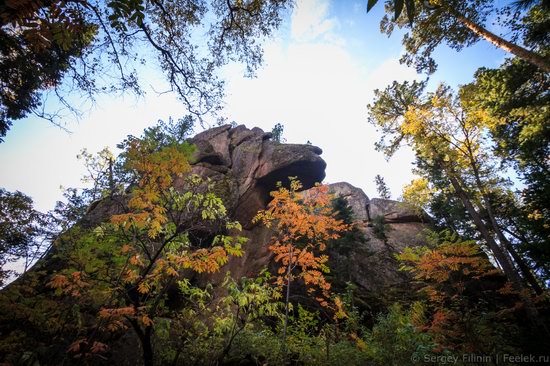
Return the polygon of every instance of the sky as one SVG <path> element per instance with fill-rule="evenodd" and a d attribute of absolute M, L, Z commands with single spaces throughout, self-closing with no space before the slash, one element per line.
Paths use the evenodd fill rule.
<path fill-rule="evenodd" d="M 367 121 L 367 106 L 372 100 L 375 89 L 382 89 L 393 81 L 423 79 L 413 70 L 398 63 L 402 53 L 401 34 L 397 32 L 389 38 L 379 33 L 379 22 L 382 16 L 382 6 L 378 6 L 370 13 L 366 14 L 366 1 L 328 0 L 298 0 L 295 9 L 289 13 L 281 27 L 265 45 L 264 64 L 253 79 L 244 78 L 242 65 L 229 65 L 222 70 L 226 83 L 225 109 L 222 114 L 230 121 L 270 131 L 277 122 L 284 125 L 283 137 L 290 143 L 305 143 L 309 141 L 323 149 L 323 157 L 327 163 L 325 183 L 345 181 L 363 189 L 369 197 L 376 197 L 374 178 L 378 173 L 385 178 L 394 198 L 399 197 L 403 186 L 413 178 L 412 167 L 413 156 L 409 149 L 401 149 L 389 162 L 373 148 L 380 135 Z M 79 120 L 67 122 L 68 133 L 38 118 L 27 118 L 16 122 L 0 146 L 0 186 L 10 191 L 18 190 L 32 197 L 38 210 L 49 211 L 62 196 L 62 187 L 82 187 L 81 178 L 86 171 L 76 156 L 84 148 L 93 153 L 107 147 L 112 149 L 129 134 L 139 136 L 144 128 L 153 125 L 160 119 L 177 118 L 185 115 L 185 109 L 174 94 L 158 94 L 146 88 L 146 96 L 138 98 L 130 96 L 121 97 L 100 96 L 92 109 Z M 484 41 L 459 53 L 446 47 L 439 47 L 434 56 L 440 67 L 430 80 L 431 86 L 443 82 L 454 87 L 471 81 L 475 70 L 481 66 L 498 67 L 506 55 Z M 153 85 L 164 76 L 151 72 L 145 82 Z M 198 125 L 194 132 L 199 132 L 203 129 Z"/>

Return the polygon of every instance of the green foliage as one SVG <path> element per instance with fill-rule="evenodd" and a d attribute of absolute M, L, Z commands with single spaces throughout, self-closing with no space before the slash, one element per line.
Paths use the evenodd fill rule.
<path fill-rule="evenodd" d="M 366 337 L 365 343 L 365 351 L 374 362 L 378 365 L 390 365 L 399 366 L 414 363 L 414 360 L 423 360 L 425 355 L 430 355 L 435 345 L 429 334 L 422 332 L 419 328 L 422 324 L 425 310 L 423 305 L 417 302 L 412 305 L 408 311 L 404 310 L 399 304 L 392 305 L 386 315 L 380 314 L 376 323 Z"/>
<path fill-rule="evenodd" d="M 375 182 L 377 189 L 378 194 L 380 198 L 388 200 L 391 199 L 391 193 L 383 177 L 378 174 L 375 177 Z"/>
<path fill-rule="evenodd" d="M 47 235 L 51 233 L 48 227 L 49 223 L 47 216 L 34 209 L 32 199 L 19 191 L 13 192 L 9 192 L 0 187 L 0 287 L 4 286 L 4 281 L 12 274 L 16 272 L 5 270 L 4 267 L 8 262 L 25 261 L 21 266 L 24 272 L 45 252 L 47 245 L 43 245 Z"/>
<path fill-rule="evenodd" d="M 272 140 L 279 143 L 283 143 L 287 141 L 286 140 L 283 136 L 284 127 L 281 123 L 277 123 L 273 128 L 271 132 L 272 134 Z"/>
<path fill-rule="evenodd" d="M 70 98 L 78 91 L 87 102 L 102 93 L 116 94 L 131 91 L 138 95 L 142 94 L 138 70 L 153 56 L 158 68 L 163 71 L 170 86 L 190 113 L 200 118 L 205 114 L 217 111 L 223 94 L 223 84 L 216 71 L 231 60 L 245 64 L 247 75 L 252 75 L 262 61 L 261 41 L 267 37 L 280 25 L 285 10 L 293 6 L 289 0 L 259 0 L 244 2 L 165 0 L 145 1 L 141 0 L 73 1 L 45 1 L 21 0 L 0 5 L 0 51 L 3 56 L 0 62 L 0 74 L 3 86 L 0 92 L 0 143 L 14 121 L 34 113 L 60 126 L 61 114 L 43 109 L 43 94 L 49 92 L 63 106 L 78 116 L 80 106 Z"/>
<path fill-rule="evenodd" d="M 161 363 L 177 364 L 222 364 L 238 362 L 245 357 L 246 353 L 236 353 L 243 338 L 247 339 L 252 334 L 267 333 L 268 329 L 264 324 L 265 320 L 281 321 L 283 304 L 279 300 L 281 296 L 277 289 L 271 285 L 271 275 L 264 269 L 256 278 L 243 278 L 239 281 L 234 280 L 228 272 L 224 281 L 216 291 L 223 290 L 226 294 L 215 299 L 212 297 L 214 289 L 211 285 L 201 288 L 192 285 L 190 281 L 185 279 L 178 281 L 180 290 L 186 304 L 178 312 L 171 322 L 170 330 L 158 335 L 159 348 L 161 355 Z M 260 354 L 262 345 L 248 345 L 245 349 L 250 353 Z M 278 339 L 274 342 L 278 347 Z"/>
<path fill-rule="evenodd" d="M 340 196 L 338 196 L 332 200 L 332 206 L 335 218 L 345 224 L 350 226 L 350 230 L 343 232 L 339 238 L 331 240 L 328 243 L 329 248 L 337 251 L 338 253 L 346 255 L 356 246 L 367 241 L 363 233 L 355 223 L 355 220 L 353 215 L 353 211 L 347 200 Z"/>
<path fill-rule="evenodd" d="M 356 341 L 350 340 L 343 336 L 339 337 L 337 327 L 333 324 L 321 324 L 318 313 L 305 310 L 302 306 L 298 305 L 295 313 L 291 316 L 288 328 L 288 339 L 286 353 L 281 352 L 279 335 L 271 329 L 265 326 L 258 328 L 254 331 L 243 331 L 236 339 L 231 359 L 236 363 L 248 360 L 264 364 L 277 365 L 295 364 L 310 365 L 332 365 L 340 363 L 348 365 L 365 365 L 368 361 L 367 355 L 356 345 Z"/>
<path fill-rule="evenodd" d="M 388 234 L 392 229 L 390 225 L 386 223 L 386 221 L 384 215 L 376 215 L 372 220 L 372 228 L 374 237 L 382 241 L 386 244 L 387 244 L 388 240 Z"/>

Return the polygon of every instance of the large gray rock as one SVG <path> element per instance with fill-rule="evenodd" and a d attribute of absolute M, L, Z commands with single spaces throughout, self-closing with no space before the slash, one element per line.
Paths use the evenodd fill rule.
<path fill-rule="evenodd" d="M 361 293 L 371 299 L 381 297 L 391 290 L 397 288 L 406 288 L 410 282 L 411 278 L 399 269 L 399 264 L 395 258 L 395 254 L 402 252 L 406 247 L 417 246 L 425 244 L 425 231 L 428 227 L 427 215 L 419 213 L 404 203 L 396 201 L 375 198 L 371 199 L 360 189 L 346 182 L 330 184 L 330 191 L 337 196 L 345 198 L 352 210 L 357 228 L 365 236 L 365 241 L 357 241 L 353 247 L 344 252 L 338 247 L 333 248 L 331 255 L 333 265 L 339 267 L 340 276 L 358 285 Z M 384 216 L 384 223 L 386 239 L 380 237 L 373 226 L 379 224 L 372 222 L 376 216 Z"/>
<path fill-rule="evenodd" d="M 353 211 L 355 220 L 365 221 L 369 220 L 369 215 L 368 210 L 369 200 L 368 196 L 364 193 L 362 189 L 356 187 L 346 182 L 337 182 L 329 185 L 331 193 L 341 197 L 345 198 Z"/>
<path fill-rule="evenodd" d="M 378 198 L 374 198 L 370 200 L 369 209 L 370 220 L 374 219 L 377 216 L 383 216 L 388 223 L 401 223 L 412 222 L 429 223 L 429 218 L 424 212 L 420 212 L 415 208 L 403 202 Z"/>

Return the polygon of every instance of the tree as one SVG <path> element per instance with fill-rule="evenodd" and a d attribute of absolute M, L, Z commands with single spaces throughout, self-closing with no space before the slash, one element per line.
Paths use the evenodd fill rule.
<path fill-rule="evenodd" d="M 431 232 L 427 235 L 428 247 L 408 247 L 396 257 L 402 264 L 401 269 L 410 272 L 423 286 L 420 290 L 427 298 L 430 312 L 426 311 L 423 328 L 437 344 L 439 350 L 443 349 L 486 354 L 499 350 L 504 351 L 518 339 L 509 337 L 514 331 L 514 327 L 510 322 L 506 303 L 513 299 L 510 295 L 509 288 L 495 281 L 496 270 L 483 253 L 481 247 L 473 240 L 465 240 L 449 230 L 438 232 Z M 484 281 L 486 285 L 481 285 L 479 281 Z"/>
<path fill-rule="evenodd" d="M 71 344 L 68 352 L 76 358 L 104 352 L 111 333 L 131 327 L 141 343 L 144 365 L 153 365 L 155 352 L 152 341 L 158 318 L 170 314 L 165 305 L 169 295 L 185 272 L 210 273 L 217 271 L 228 262 L 229 256 L 242 256 L 241 246 L 247 240 L 236 235 L 240 228 L 239 222 L 229 221 L 223 201 L 213 193 L 213 184 L 189 173 L 190 167 L 187 160 L 193 150 L 187 142 L 178 142 L 178 136 L 165 135 L 160 127 L 148 129 L 142 138 L 129 137 L 121 146 L 126 147 L 121 158 L 121 167 L 127 176 L 121 177 L 132 184 L 113 198 L 119 204 L 118 213 L 113 214 L 108 221 L 89 229 L 71 228 L 71 246 L 58 248 L 58 254 L 64 259 L 65 267 L 51 276 L 49 286 L 70 303 L 76 302 L 91 308 L 88 312 L 97 317 L 95 322 L 85 324 L 80 337 Z M 175 179 L 180 179 L 181 190 L 174 189 Z M 212 233 L 212 238 L 202 237 L 204 232 Z"/>
<path fill-rule="evenodd" d="M 375 182 L 377 189 L 378 194 L 380 198 L 388 200 L 391 199 L 391 194 L 389 189 L 383 177 L 378 174 L 375 177 Z"/>
<path fill-rule="evenodd" d="M 385 246 L 389 251 L 394 250 L 389 243 L 389 239 L 388 235 L 392 228 L 386 221 L 384 215 L 376 215 L 372 220 L 372 228 L 373 236 L 377 239 L 382 241 Z"/>
<path fill-rule="evenodd" d="M 358 226 L 355 220 L 353 210 L 346 198 L 337 195 L 332 201 L 332 207 L 335 219 L 336 219 L 347 225 L 349 229 L 347 231 L 341 232 L 338 239 L 329 241 L 329 249 L 334 249 L 337 253 L 346 255 L 356 246 L 367 241 L 364 234 Z M 336 267 L 340 267 L 338 264 Z"/>
<path fill-rule="evenodd" d="M 537 269 L 545 273 L 546 279 L 550 278 L 550 269 L 546 264 L 550 255 L 550 225 L 550 163 L 547 158 L 550 153 L 550 127 L 547 122 L 550 117 L 550 109 L 548 109 L 550 80 L 548 74 L 517 58 L 507 61 L 498 69 L 479 69 L 474 82 L 463 87 L 461 91 L 462 98 L 467 100 L 468 106 L 484 117 L 484 124 L 494 140 L 499 142 L 493 148 L 495 154 L 508 166 L 512 166 L 525 185 L 521 195 L 520 204 L 513 205 L 520 209 L 513 215 L 517 218 L 507 225 L 508 233 L 521 243 L 521 249 L 534 259 Z"/>
<path fill-rule="evenodd" d="M 262 61 L 261 39 L 269 36 L 280 23 L 283 11 L 292 5 L 289 0 L 255 0 L 246 2 L 214 0 L 209 1 L 123 0 L 91 1 L 33 0 L 7 1 L 0 6 L 0 74 L 3 84 L 0 94 L 0 138 L 4 137 L 12 122 L 33 113 L 59 124 L 59 113 L 45 106 L 44 92 L 49 92 L 58 98 L 61 105 L 78 114 L 73 101 L 67 97 L 76 91 L 90 99 L 103 92 L 112 93 L 131 91 L 142 94 L 137 70 L 151 52 L 157 56 L 158 65 L 165 73 L 171 91 L 176 92 L 189 111 L 199 117 L 216 110 L 222 94 L 223 83 L 216 74 L 216 69 L 232 60 L 246 63 L 247 74 L 251 75 Z M 199 33 L 207 31 L 207 39 L 202 43 Z"/>
<path fill-rule="evenodd" d="M 538 293 L 542 292 L 541 286 L 521 256 L 517 253 L 504 233 L 495 215 L 494 202 L 491 198 L 491 194 L 501 188 L 504 182 L 498 178 L 493 160 L 486 145 L 487 143 L 480 117 L 458 98 L 454 97 L 448 87 L 440 86 L 435 92 L 422 96 L 423 85 L 416 82 L 399 84 L 395 82 L 383 92 L 376 91 L 377 99 L 370 107 L 370 122 L 383 128 L 384 136 L 392 137 L 389 143 L 383 139 L 377 146 L 391 156 L 402 142 L 410 144 L 416 153 L 418 172 L 424 174 L 427 179 L 440 185 L 441 189 L 453 188 L 449 192 L 459 200 L 482 238 L 516 291 L 522 293 L 525 289 L 524 279 Z M 526 310 L 532 321 L 542 328 L 537 312 L 528 296 L 522 295 Z"/>
<path fill-rule="evenodd" d="M 454 49 L 459 50 L 475 43 L 481 38 L 531 64 L 546 72 L 550 72 L 550 60 L 545 49 L 528 49 L 516 42 L 507 40 L 488 30 L 484 25 L 490 15 L 495 14 L 500 18 L 507 19 L 505 26 L 509 26 L 513 32 L 512 41 L 524 30 L 519 21 L 522 17 L 521 11 L 510 6 L 498 8 L 492 1 L 484 0 L 461 1 L 457 0 L 433 1 L 395 0 L 387 3 L 386 14 L 380 23 L 382 32 L 391 35 L 395 27 L 409 29 L 411 33 L 406 33 L 403 38 L 403 42 L 406 52 L 401 60 L 408 65 L 415 65 L 418 71 L 435 72 L 436 64 L 431 56 L 436 47 L 443 43 Z M 547 3 L 542 1 L 531 1 L 539 11 L 548 12 L 549 8 Z M 369 12 L 378 0 L 368 0 L 367 10 Z M 407 17 L 402 11 L 406 4 Z"/>
<path fill-rule="evenodd" d="M 271 281 L 272 275 L 264 269 L 259 275 L 254 278 L 243 278 L 238 282 L 232 279 L 228 272 L 226 278 L 225 285 L 228 290 L 228 295 L 221 301 L 228 307 L 229 319 L 229 323 L 225 318 L 223 321 L 227 336 L 223 343 L 222 351 L 218 357 L 219 364 L 223 364 L 224 360 L 230 352 L 236 338 L 241 332 L 267 317 L 280 318 L 281 313 L 282 303 L 279 301 L 282 296 L 278 288 L 272 286 Z"/>
<path fill-rule="evenodd" d="M 47 239 L 49 233 L 47 216 L 39 212 L 33 208 L 33 202 L 30 197 L 18 191 L 14 192 L 9 192 L 0 187 L 0 288 L 4 285 L 5 280 L 16 271 L 10 271 L 3 269 L 7 263 L 16 262 L 23 260 L 21 267 L 25 273 L 42 255 L 47 249 L 43 242 Z"/>
<path fill-rule="evenodd" d="M 280 123 L 278 123 L 273 127 L 272 132 L 272 140 L 276 142 L 282 143 L 286 142 L 286 140 L 283 136 L 284 126 Z"/>
<path fill-rule="evenodd" d="M 422 330 L 422 323 L 425 310 L 421 302 L 414 302 L 407 312 L 398 302 L 389 307 L 387 314 L 379 314 L 371 331 L 368 332 L 364 342 L 367 353 L 375 365 L 389 365 L 394 366 L 410 364 L 412 360 L 422 360 L 432 355 L 432 350 L 436 344 L 428 333 Z"/>
<path fill-rule="evenodd" d="M 373 233 L 374 237 L 382 241 L 388 250 L 392 249 L 389 243 L 388 238 L 389 240 L 388 234 L 392 229 L 392 227 L 386 223 L 385 215 L 381 214 L 373 217 L 371 221 Z M 382 199 L 387 200 L 391 199 L 391 193 L 384 179 L 381 175 L 377 174 L 374 181 L 376 185 L 378 194 Z"/>
<path fill-rule="evenodd" d="M 40 1 L 22 1 L 20 2 L 7 2 L 0 6 L 0 52 L 2 56 L 0 63 L 0 76 L 2 83 L 0 94 L 0 142 L 2 142 L 13 121 L 24 117 L 30 113 L 53 119 L 53 115 L 47 115 L 40 107 L 42 103 L 39 91 L 57 88 L 63 76 L 68 73 L 72 73 L 76 83 L 84 87 L 87 80 L 80 79 L 81 75 L 75 72 L 75 60 L 86 56 L 97 29 L 83 15 L 76 4 L 71 2 L 65 3 L 48 1 L 50 10 L 47 17 L 39 8 L 46 2 Z M 66 100 L 61 97 L 61 103 Z"/>
<path fill-rule="evenodd" d="M 269 204 L 267 209 L 259 212 L 254 219 L 255 223 L 260 222 L 269 227 L 274 227 L 275 231 L 269 248 L 273 254 L 275 262 L 281 264 L 278 270 L 277 285 L 286 286 L 285 303 L 285 316 L 283 332 L 283 346 L 285 343 L 289 312 L 290 290 L 291 283 L 300 278 L 308 288 L 308 293 L 314 293 L 316 289 L 320 292 L 316 298 L 322 306 L 328 306 L 330 284 L 326 280 L 324 273 L 328 273 L 329 269 L 325 264 L 328 260 L 328 256 L 318 254 L 326 249 L 327 242 L 338 238 L 340 232 L 349 230 L 349 226 L 333 217 L 330 205 L 331 201 L 327 186 L 318 185 L 311 189 L 306 194 L 300 195 L 299 191 L 303 188 L 301 184 L 296 178 L 290 178 L 290 187 L 285 189 L 279 181 L 277 191 L 271 192 L 272 200 Z"/>

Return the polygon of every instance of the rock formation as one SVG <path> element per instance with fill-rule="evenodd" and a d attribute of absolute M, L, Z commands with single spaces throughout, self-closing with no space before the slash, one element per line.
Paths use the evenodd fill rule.
<path fill-rule="evenodd" d="M 232 257 L 221 273 L 194 275 L 192 280 L 199 284 L 210 283 L 215 285 L 221 283 L 227 270 L 236 278 L 258 274 L 264 267 L 274 266 L 268 246 L 272 233 L 269 228 L 251 223 L 258 210 L 265 209 L 270 200 L 270 192 L 276 190 L 278 181 L 288 185 L 288 177 L 295 177 L 301 181 L 306 191 L 324 179 L 326 163 L 320 156 L 322 152 L 320 148 L 309 145 L 293 144 L 282 144 L 271 140 L 271 135 L 258 128 L 249 129 L 242 125 L 237 127 L 223 126 L 201 132 L 190 140 L 197 148 L 191 160 L 192 172 L 212 181 L 218 194 L 223 200 L 232 219 L 237 220 L 243 225 L 243 231 L 239 234 L 249 239 L 244 248 L 245 254 L 240 258 Z M 333 193 L 346 199 L 352 210 L 357 229 L 344 241 L 329 243 L 330 266 L 333 268 L 330 279 L 336 292 L 343 291 L 347 281 L 356 284 L 357 304 L 372 315 L 384 309 L 388 302 L 383 300 L 398 291 L 404 291 L 408 296 L 414 292 L 410 287 L 410 279 L 399 270 L 393 255 L 408 245 L 422 244 L 422 229 L 426 227 L 425 220 L 400 202 L 368 198 L 364 192 L 348 183 L 343 182 L 330 185 Z M 94 202 L 79 223 L 82 228 L 93 228 L 107 220 L 114 214 L 119 214 L 127 197 L 117 196 Z M 27 282 L 40 289 L 49 280 L 50 275 L 66 265 L 54 246 L 47 256 L 16 282 Z M 139 345 L 135 334 L 127 332 L 111 346 L 117 350 L 109 360 L 111 364 L 138 364 L 140 355 L 134 351 Z M 382 240 L 375 231 L 374 218 L 382 215 L 388 228 L 386 237 Z M 312 306 L 318 306 L 317 302 L 309 297 L 300 295 L 300 290 L 297 285 L 293 291 L 293 296 L 300 296 L 301 301 L 312 301 Z M 177 308 L 180 296 L 178 291 L 174 291 L 168 300 L 171 306 Z M 176 189 L 183 189 L 183 180 L 178 179 L 173 183 Z M 214 234 L 207 228 L 201 228 L 206 238 Z M 4 324 L 10 330 L 17 329 L 18 324 Z M 71 250 L 69 239 L 64 245 L 63 250 Z M 16 288 L 13 296 L 19 296 Z"/>
<path fill-rule="evenodd" d="M 297 144 L 282 144 L 271 140 L 271 133 L 266 133 L 258 128 L 249 129 L 242 125 L 235 127 L 227 125 L 203 131 L 190 140 L 197 148 L 191 162 L 193 173 L 209 178 L 215 182 L 232 218 L 239 221 L 243 227 L 241 235 L 249 238 L 242 258 L 232 258 L 224 269 L 229 271 L 237 278 L 258 272 L 270 264 L 270 254 L 268 247 L 271 232 L 263 226 L 252 225 L 252 219 L 258 211 L 265 208 L 270 199 L 269 192 L 276 190 L 276 182 L 288 183 L 288 177 L 298 177 L 306 190 L 324 179 L 326 164 L 321 157 L 322 150 L 316 146 Z M 422 243 L 422 231 L 426 226 L 427 220 L 401 202 L 379 199 L 371 199 L 360 189 L 345 182 L 330 184 L 330 189 L 335 195 L 344 197 L 352 209 L 357 226 L 364 236 L 365 241 L 354 243 L 349 251 L 344 254 L 337 247 L 332 249 L 331 256 L 337 259 L 341 267 L 346 268 L 346 273 L 335 273 L 336 280 L 350 281 L 358 285 L 358 290 L 372 299 L 394 287 L 402 286 L 409 280 L 399 269 L 393 255 L 409 245 L 418 245 Z M 90 210 L 85 220 L 91 220 L 93 225 L 109 217 L 113 212 L 109 205 L 101 204 Z M 388 227 L 386 241 L 377 238 L 372 227 L 373 218 L 383 215 Z M 219 273 L 206 277 L 201 275 L 202 280 L 217 283 L 223 279 L 225 273 Z"/>
<path fill-rule="evenodd" d="M 297 176 L 306 188 L 312 187 L 317 182 L 324 180 L 326 163 L 320 156 L 322 149 L 311 145 L 283 144 L 270 140 L 272 133 L 266 133 L 258 128 L 249 129 L 242 125 L 233 128 L 228 125 L 206 130 L 190 140 L 197 148 L 192 164 L 192 172 L 211 179 L 222 189 L 221 195 L 233 219 L 237 220 L 244 226 L 241 235 L 250 238 L 245 248 L 245 255 L 241 258 L 232 258 L 226 268 L 237 278 L 252 273 L 256 273 L 269 264 L 268 242 L 270 237 L 269 230 L 252 224 L 252 219 L 258 211 L 265 208 L 270 199 L 269 193 L 276 189 L 277 181 L 288 182 L 288 176 Z M 209 282 L 222 280 L 224 273 L 208 277 Z"/>
<path fill-rule="evenodd" d="M 220 182 L 225 182 L 226 191 L 224 198 L 234 218 L 240 221 L 244 228 L 243 235 L 249 238 L 244 258 L 232 258 L 227 268 L 236 277 L 256 272 L 270 264 L 270 254 L 267 247 L 270 235 L 269 230 L 251 224 L 251 220 L 258 210 L 265 208 L 270 199 L 269 192 L 275 189 L 277 181 L 287 182 L 289 176 L 295 176 L 303 183 L 305 190 L 324 179 L 326 164 L 321 157 L 322 149 L 308 145 L 282 144 L 270 140 L 271 135 L 258 128 L 248 129 L 242 125 L 237 127 L 223 126 L 208 130 L 195 136 L 192 141 L 198 148 L 193 161 L 193 172 Z M 330 189 L 335 195 L 344 197 L 352 208 L 357 225 L 365 237 L 365 242 L 357 242 L 345 256 L 334 247 L 331 254 L 347 269 L 344 280 L 354 282 L 360 291 L 372 298 L 392 288 L 404 285 L 410 279 L 399 270 L 393 255 L 409 245 L 420 245 L 423 241 L 422 232 L 426 227 L 427 218 L 420 215 L 404 204 L 396 201 L 369 198 L 362 190 L 345 182 L 330 184 Z M 375 236 L 372 225 L 373 219 L 379 215 L 383 216 L 388 227 L 387 234 L 388 239 L 384 241 Z M 222 278 L 223 273 L 214 277 Z"/>
<path fill-rule="evenodd" d="M 385 306 L 384 299 L 397 292 L 408 292 L 411 296 L 410 285 L 410 277 L 405 273 L 399 270 L 399 265 L 394 256 L 408 246 L 416 246 L 424 244 L 424 231 L 428 226 L 428 219 L 426 215 L 420 214 L 405 204 L 401 202 L 376 198 L 371 199 L 360 189 L 346 182 L 330 184 L 330 190 L 337 196 L 345 198 L 352 210 L 354 215 L 355 223 L 364 236 L 364 241 L 357 241 L 345 255 L 337 248 L 332 249 L 331 256 L 337 264 L 344 263 L 339 266 L 344 277 L 336 280 L 353 282 L 357 287 L 359 295 L 363 298 L 365 305 L 370 308 L 377 308 Z M 384 229 L 387 239 L 383 240 L 374 228 L 374 219 L 379 216 L 383 217 Z"/>
<path fill-rule="evenodd" d="M 204 177 L 209 177 L 216 181 L 227 181 L 229 190 L 226 199 L 226 205 L 232 209 L 234 217 L 244 225 L 248 227 L 253 216 L 269 202 L 269 192 L 275 189 L 277 181 L 286 181 L 289 176 L 298 176 L 305 187 L 310 187 L 324 179 L 326 163 L 320 156 L 323 150 L 312 145 L 282 144 L 270 140 L 272 133 L 265 133 L 260 128 L 247 129 L 243 124 L 232 129 L 230 125 L 226 125 L 205 131 L 195 136 L 191 142 L 197 146 L 197 151 L 193 159 L 193 172 Z"/>

